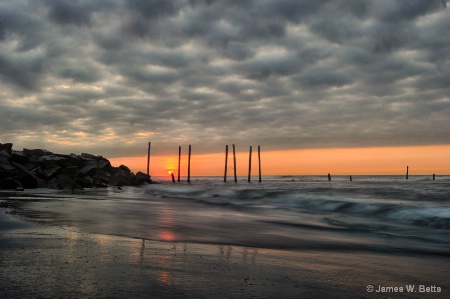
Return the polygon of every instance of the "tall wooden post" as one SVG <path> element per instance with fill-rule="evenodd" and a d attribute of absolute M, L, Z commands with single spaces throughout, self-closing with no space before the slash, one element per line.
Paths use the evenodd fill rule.
<path fill-rule="evenodd" d="M 433 174 L 433 180 L 435 180 L 435 174 Z"/>
<path fill-rule="evenodd" d="M 227 169 L 228 163 L 227 165 L 228 161 L 228 145 L 226 145 L 225 150 L 225 159 L 224 174 L 224 182 L 226 182 L 227 178 Z"/>
<path fill-rule="evenodd" d="M 147 175 L 150 175 L 149 171 L 150 167 L 150 154 L 151 142 L 148 142 L 148 152 L 147 167 Z"/>
<path fill-rule="evenodd" d="M 352 181 L 352 176 L 350 174 L 350 181 Z"/>
<path fill-rule="evenodd" d="M 248 182 L 252 181 L 251 180 L 251 166 L 252 150 L 252 146 L 250 146 L 249 153 L 249 163 L 248 178 Z"/>
<path fill-rule="evenodd" d="M 235 150 L 235 146 L 233 143 L 232 148 L 233 146 L 233 152 L 234 168 L 234 181 L 237 182 L 236 166 L 236 157 Z"/>
<path fill-rule="evenodd" d="M 177 181 L 180 182 L 180 166 L 181 162 L 180 164 L 181 160 L 181 146 L 179 146 L 179 150 L 178 165 L 178 174 Z"/>
<path fill-rule="evenodd" d="M 406 180 L 408 180 L 409 176 L 409 166 L 407 166 L 406 176 Z"/>
<path fill-rule="evenodd" d="M 189 145 L 188 158 L 188 177 L 187 182 L 190 183 L 190 169 L 191 153 L 191 145 Z"/>
<path fill-rule="evenodd" d="M 328 181 L 331 181 L 331 175 L 332 174 L 328 173 Z"/>
<path fill-rule="evenodd" d="M 259 173 L 259 182 L 261 183 L 262 180 L 261 175 L 261 165 L 260 150 L 260 145 L 258 145 L 258 157 Z"/>

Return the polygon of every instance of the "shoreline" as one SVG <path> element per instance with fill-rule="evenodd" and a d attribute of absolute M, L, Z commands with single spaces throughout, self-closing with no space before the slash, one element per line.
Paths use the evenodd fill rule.
<path fill-rule="evenodd" d="M 291 250 L 256 248 L 241 246 L 156 241 L 78 231 L 71 227 L 29 222 L 15 216 L 6 214 L 7 209 L 0 207 L 0 223 L 11 222 L 9 229 L 0 229 L 0 298 L 23 297 L 98 297 L 191 298 L 303 297 L 312 298 L 334 297 L 357 298 L 379 298 L 388 296 L 407 298 L 427 297 L 432 298 L 445 298 L 449 294 L 448 273 L 450 262 L 448 258 L 390 255 L 379 253 L 343 253 L 315 250 Z M 406 285 L 415 285 L 415 292 L 408 292 Z M 368 284 L 374 287 L 373 294 L 367 291 Z M 421 286 L 428 287 L 429 292 L 420 292 Z M 382 293 L 378 292 L 379 286 L 387 288 Z M 439 286 L 441 292 L 435 292 Z"/>

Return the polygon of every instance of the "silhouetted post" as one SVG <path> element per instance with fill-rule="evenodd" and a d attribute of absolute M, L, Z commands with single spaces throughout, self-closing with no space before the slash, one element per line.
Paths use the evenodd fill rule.
<path fill-rule="evenodd" d="M 235 150 L 235 146 L 233 143 L 232 148 L 233 146 L 233 152 L 234 168 L 234 181 L 237 182 L 236 166 L 236 157 Z"/>
<path fill-rule="evenodd" d="M 328 175 L 328 181 L 331 181 L 331 176 L 329 172 Z"/>
<path fill-rule="evenodd" d="M 252 181 L 251 180 L 251 164 L 252 150 L 252 146 L 250 146 L 249 153 L 249 163 L 248 178 L 248 182 Z"/>
<path fill-rule="evenodd" d="M 407 166 L 406 176 L 406 180 L 408 180 L 409 176 L 409 166 Z"/>
<path fill-rule="evenodd" d="M 433 180 L 435 180 L 435 174 L 433 174 Z"/>
<path fill-rule="evenodd" d="M 189 145 L 188 158 L 188 177 L 187 182 L 190 183 L 190 168 L 191 152 L 191 145 Z"/>
<path fill-rule="evenodd" d="M 151 142 L 148 142 L 148 152 L 147 167 L 147 175 L 149 175 L 150 163 L 150 154 Z"/>
<path fill-rule="evenodd" d="M 260 151 L 260 145 L 258 145 L 258 155 L 259 171 L 259 181 L 261 184 L 261 166 Z"/>
<path fill-rule="evenodd" d="M 178 174 L 177 181 L 180 182 L 180 172 L 181 156 L 181 146 L 179 146 L 179 152 L 178 167 Z"/>
<path fill-rule="evenodd" d="M 175 183 L 175 178 L 172 170 L 171 173 L 172 182 Z"/>
<path fill-rule="evenodd" d="M 226 182 L 227 178 L 227 171 L 228 155 L 228 145 L 226 145 L 225 150 L 225 160 L 224 175 L 224 182 Z"/>
<path fill-rule="evenodd" d="M 350 181 L 352 181 L 352 176 L 350 174 Z"/>

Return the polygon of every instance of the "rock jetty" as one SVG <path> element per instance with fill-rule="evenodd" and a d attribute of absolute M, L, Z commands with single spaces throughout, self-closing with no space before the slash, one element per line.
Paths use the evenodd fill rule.
<path fill-rule="evenodd" d="M 26 189 L 41 188 L 64 189 L 104 188 L 111 186 L 138 186 L 144 184 L 152 183 L 150 176 L 141 172 L 134 174 L 127 166 L 123 165 L 116 167 L 111 166 L 110 161 L 102 156 L 97 156 L 85 153 L 80 155 L 72 154 L 68 155 L 62 154 L 56 154 L 46 150 L 40 149 L 27 149 L 25 148 L 21 151 L 12 150 L 13 143 L 0 143 L 0 189 Z"/>

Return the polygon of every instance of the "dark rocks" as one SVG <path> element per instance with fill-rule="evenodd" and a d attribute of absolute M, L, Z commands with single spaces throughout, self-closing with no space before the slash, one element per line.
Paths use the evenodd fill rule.
<path fill-rule="evenodd" d="M 58 189 L 81 190 L 84 188 L 79 185 L 73 179 L 66 175 L 62 174 L 56 178 L 57 187 Z"/>
<path fill-rule="evenodd" d="M 2 144 L 0 142 L 0 151 L 4 151 L 10 155 L 11 155 L 12 151 L 12 147 L 13 145 L 12 143 L 8 143 Z"/>
<path fill-rule="evenodd" d="M 148 183 L 152 183 L 151 178 L 150 180 L 150 175 L 144 173 L 139 171 L 139 172 L 136 173 L 136 179 L 139 181 L 147 182 Z"/>
<path fill-rule="evenodd" d="M 102 188 L 110 186 L 138 186 L 144 184 L 152 183 L 150 176 L 139 171 L 136 175 L 126 166 L 122 165 L 118 167 L 113 167 L 108 159 L 98 156 L 85 153 L 78 155 L 74 154 L 66 155 L 53 153 L 46 150 L 38 149 L 23 149 L 23 151 L 13 151 L 11 142 L 4 144 L 0 144 L 0 189 L 13 189 L 20 190 L 23 188 L 52 188 L 73 190 L 87 188 Z"/>

